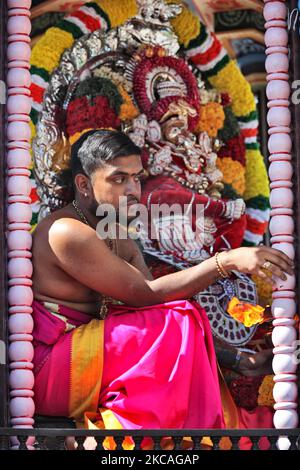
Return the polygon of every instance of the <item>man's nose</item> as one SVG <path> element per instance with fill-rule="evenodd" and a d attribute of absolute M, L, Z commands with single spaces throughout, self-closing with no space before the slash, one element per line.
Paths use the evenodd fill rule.
<path fill-rule="evenodd" d="M 124 195 L 128 197 L 129 196 L 133 196 L 139 199 L 141 190 L 140 186 L 140 182 L 134 180 L 130 180 L 129 182 L 128 180 L 127 186 L 126 184 Z"/>

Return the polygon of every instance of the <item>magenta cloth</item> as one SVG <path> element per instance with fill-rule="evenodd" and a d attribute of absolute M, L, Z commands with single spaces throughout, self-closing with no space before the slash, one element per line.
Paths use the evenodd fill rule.
<path fill-rule="evenodd" d="M 125 429 L 208 428 L 224 428 L 224 424 L 216 361 L 210 326 L 205 312 L 197 303 L 184 300 L 139 308 L 111 305 L 106 319 L 96 321 L 104 321 L 104 364 L 99 402 L 99 407 L 111 410 Z M 40 414 L 68 416 L 71 361 L 72 331 L 64 333 L 65 323 L 51 314 L 41 303 L 33 301 L 34 317 L 35 363 L 36 373 L 35 392 L 36 412 Z M 91 320 L 90 316 L 60 305 L 59 313 L 68 318 L 76 327 Z"/>

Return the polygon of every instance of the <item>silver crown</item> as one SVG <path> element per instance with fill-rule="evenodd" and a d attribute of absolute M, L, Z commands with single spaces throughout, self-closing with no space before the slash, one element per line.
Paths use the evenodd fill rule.
<path fill-rule="evenodd" d="M 137 1 L 139 8 L 139 15 L 144 18 L 148 22 L 157 22 L 162 23 L 166 22 L 180 14 L 182 10 L 182 6 L 177 4 L 165 4 L 163 0 L 152 0 L 151 4 L 148 0 L 139 0 Z"/>

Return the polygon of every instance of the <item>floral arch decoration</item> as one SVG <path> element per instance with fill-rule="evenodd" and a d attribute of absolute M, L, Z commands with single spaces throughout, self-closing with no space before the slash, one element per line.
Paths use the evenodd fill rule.
<path fill-rule="evenodd" d="M 94 2 L 89 2 L 70 13 L 54 27 L 49 28 L 33 48 L 31 58 L 31 83 L 32 105 L 30 116 L 33 142 L 32 187 L 31 193 L 33 216 L 31 223 L 33 230 L 39 218 L 55 207 L 55 199 L 59 191 L 58 171 L 67 167 L 68 143 L 58 135 L 60 129 L 51 122 L 52 116 L 50 95 L 63 89 L 57 86 L 57 80 L 65 80 L 64 87 L 68 86 L 85 63 L 109 49 L 114 49 L 114 44 L 103 46 L 104 36 L 110 36 L 109 41 L 116 40 L 114 31 L 124 24 L 131 18 L 139 18 L 143 15 L 149 19 L 155 13 L 155 9 L 161 8 L 161 15 L 169 15 L 164 21 L 169 19 L 180 46 L 179 53 L 197 70 L 201 73 L 201 78 L 211 89 L 211 95 L 203 90 L 201 97 L 201 109 L 199 123 L 199 129 L 207 132 L 211 138 L 220 138 L 224 144 L 218 151 L 217 167 L 223 174 L 224 191 L 234 198 L 241 197 L 245 200 L 247 225 L 243 243 L 247 245 L 256 245 L 261 241 L 269 220 L 269 184 L 266 170 L 257 139 L 258 129 L 258 122 L 255 99 L 250 86 L 234 61 L 232 61 L 216 36 L 207 30 L 204 24 L 179 0 L 166 0 L 164 9 L 161 1 L 152 2 L 151 8 L 144 0 L 98 0 Z M 123 101 L 122 112 L 126 109 L 135 115 L 123 85 L 121 94 Z M 43 111 L 44 124 L 47 120 L 49 132 L 45 133 L 38 119 Z M 160 39 L 168 44 L 169 40 L 162 32 Z M 212 92 L 219 93 L 219 99 L 211 99 Z M 171 50 L 172 55 L 178 51 Z M 60 67 L 60 75 L 56 72 Z"/>

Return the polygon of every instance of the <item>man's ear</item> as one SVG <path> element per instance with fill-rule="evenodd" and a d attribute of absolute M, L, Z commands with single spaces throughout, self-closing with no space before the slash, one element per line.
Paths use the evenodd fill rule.
<path fill-rule="evenodd" d="M 83 196 L 88 197 L 86 196 L 90 195 L 91 190 L 91 186 L 89 178 L 85 175 L 81 173 L 79 173 L 75 176 L 74 181 L 74 183 L 78 192 Z"/>

